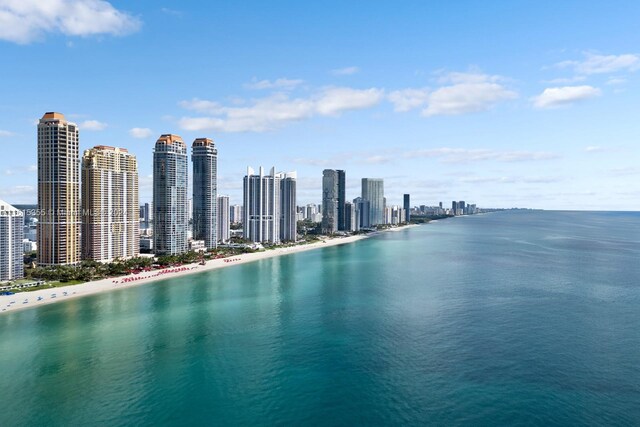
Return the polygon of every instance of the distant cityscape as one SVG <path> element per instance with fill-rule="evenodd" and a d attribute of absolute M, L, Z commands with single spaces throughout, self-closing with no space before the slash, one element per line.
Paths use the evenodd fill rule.
<path fill-rule="evenodd" d="M 107 264 L 142 256 L 180 255 L 192 251 L 201 252 L 227 246 L 241 246 L 257 250 L 264 246 L 297 243 L 306 235 L 346 235 L 449 216 L 471 215 L 482 212 L 476 205 L 462 201 L 453 201 L 450 208 L 441 202 L 436 206 L 412 206 L 410 194 L 403 194 L 403 205 L 387 205 L 382 178 L 361 178 L 361 195 L 350 201 L 346 201 L 346 170 L 323 170 L 320 203 L 297 206 L 297 172 L 277 172 L 274 166 L 268 171 L 248 167 L 243 180 L 242 204 L 230 204 L 229 196 L 218 194 L 217 177 L 218 154 L 214 141 L 208 138 L 196 138 L 191 145 L 192 178 L 190 195 L 187 146 L 180 136 L 165 133 L 157 139 L 153 152 L 153 203 L 139 204 L 137 158 L 125 148 L 98 145 L 79 154 L 79 128 L 61 113 L 47 112 L 40 119 L 37 128 L 37 205 L 12 205 L 0 199 L 0 283 L 24 278 L 25 255 L 36 253 L 34 265 L 42 267 L 73 266 L 88 260 Z"/>

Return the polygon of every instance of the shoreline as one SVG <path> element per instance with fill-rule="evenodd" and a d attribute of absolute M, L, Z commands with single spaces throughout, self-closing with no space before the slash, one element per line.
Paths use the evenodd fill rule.
<path fill-rule="evenodd" d="M 397 227 L 368 234 L 343 237 L 336 237 L 308 244 L 274 249 L 261 252 L 248 253 L 225 258 L 221 258 L 207 261 L 204 266 L 196 263 L 143 273 L 114 277 L 54 288 L 17 293 L 13 295 L 0 296 L 0 315 L 6 313 L 17 311 L 106 292 L 118 289 L 125 289 L 151 283 L 162 280 L 176 278 L 188 275 L 210 271 L 235 265 L 243 264 L 284 255 L 351 243 L 391 231 L 399 231 L 417 226 L 412 224 L 407 226 Z"/>

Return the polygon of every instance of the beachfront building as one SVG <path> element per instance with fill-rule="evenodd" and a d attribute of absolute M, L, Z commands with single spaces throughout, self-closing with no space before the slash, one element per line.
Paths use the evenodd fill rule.
<path fill-rule="evenodd" d="M 353 232 L 357 230 L 356 225 L 357 224 L 356 219 L 356 209 L 354 203 L 346 202 L 345 205 L 345 231 Z"/>
<path fill-rule="evenodd" d="M 217 196 L 217 235 L 218 241 L 223 243 L 227 242 L 230 238 L 230 213 L 229 196 Z"/>
<path fill-rule="evenodd" d="M 239 224 L 243 222 L 242 213 L 243 215 L 243 209 L 241 205 L 235 204 L 237 205 L 232 205 L 230 208 L 230 219 L 231 223 L 235 224 Z"/>
<path fill-rule="evenodd" d="M 275 168 L 271 168 L 270 175 L 265 175 L 263 167 L 260 167 L 257 175 L 252 167 L 247 167 L 247 174 L 244 178 L 243 183 L 243 205 L 244 209 L 243 216 L 243 238 L 253 242 L 266 242 L 275 244 L 280 242 L 280 202 L 279 179 L 275 173 Z"/>
<path fill-rule="evenodd" d="M 55 112 L 46 112 L 40 120 L 37 127 L 38 185 L 38 209 L 37 242 L 37 261 L 40 266 L 59 265 L 70 265 L 78 263 L 81 258 L 80 231 L 81 227 L 80 216 L 79 142 L 79 131 L 77 125 L 66 120 L 63 114 Z"/>
<path fill-rule="evenodd" d="M 181 137 L 171 134 L 162 134 L 155 144 L 153 166 L 153 242 L 154 252 L 158 255 L 173 255 L 187 252 L 188 247 L 187 236 L 188 227 L 187 198 L 188 167 L 187 151 L 186 146 Z"/>
<path fill-rule="evenodd" d="M 402 220 L 403 222 L 408 223 L 410 222 L 411 211 L 410 200 L 410 194 L 404 194 L 403 202 L 403 206 L 405 214 L 404 218 Z"/>
<path fill-rule="evenodd" d="M 355 209 L 355 231 L 371 227 L 370 220 L 370 202 L 360 197 L 353 199 L 354 211 Z"/>
<path fill-rule="evenodd" d="M 218 216 L 217 181 L 217 150 L 212 139 L 204 138 L 199 138 L 194 140 L 192 147 L 193 181 L 193 197 L 192 201 L 193 229 L 193 239 L 198 240 L 204 240 L 206 248 L 216 248 L 218 240 L 222 239 L 218 234 L 217 220 Z"/>
<path fill-rule="evenodd" d="M 295 218 L 296 210 L 296 172 L 280 173 L 275 173 L 275 168 L 271 168 L 270 173 L 266 176 L 261 166 L 257 175 L 253 169 L 249 167 L 243 182 L 243 237 L 250 241 L 276 244 L 282 241 L 295 241 L 297 234 L 297 226 Z"/>
<path fill-rule="evenodd" d="M 22 211 L 1 200 L 0 201 L 0 282 L 19 279 L 24 276 L 23 259 L 24 214 Z"/>
<path fill-rule="evenodd" d="M 337 231 L 342 231 L 346 230 L 346 218 L 345 214 L 346 192 L 346 176 L 344 170 L 337 170 L 327 169 L 323 171 L 323 188 L 322 211 L 323 215 L 322 222 L 322 230 L 326 233 L 333 233 Z"/>
<path fill-rule="evenodd" d="M 374 226 L 385 223 L 385 210 L 384 187 L 383 179 L 366 178 L 362 178 L 362 190 L 361 197 L 369 202 L 369 226 Z"/>
<path fill-rule="evenodd" d="M 280 224 L 281 240 L 295 242 L 297 239 L 297 219 L 296 214 L 297 210 L 296 199 L 297 172 L 291 172 L 287 173 L 279 173 L 280 179 Z"/>
<path fill-rule="evenodd" d="M 82 188 L 81 210 L 82 224 L 82 259 L 104 262 L 111 262 L 117 259 L 125 259 L 139 256 L 139 224 L 140 210 L 138 198 L 138 174 L 136 157 L 123 148 L 104 146 L 97 146 L 84 152 L 81 164 Z"/>

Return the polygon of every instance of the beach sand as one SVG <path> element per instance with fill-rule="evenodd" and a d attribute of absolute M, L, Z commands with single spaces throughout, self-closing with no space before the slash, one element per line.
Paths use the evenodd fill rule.
<path fill-rule="evenodd" d="M 182 266 L 105 279 L 67 286 L 33 291 L 0 296 L 0 314 L 30 308 L 118 289 L 128 288 L 166 279 L 171 279 L 191 274 L 204 272 L 221 268 L 304 251 L 351 243 L 360 240 L 367 238 L 378 233 L 371 234 L 332 238 L 310 244 L 280 248 L 259 252 L 243 254 L 235 256 L 207 261 L 206 265 L 188 264 Z M 403 230 L 412 226 L 405 226 L 391 229 L 384 231 L 396 231 Z"/>

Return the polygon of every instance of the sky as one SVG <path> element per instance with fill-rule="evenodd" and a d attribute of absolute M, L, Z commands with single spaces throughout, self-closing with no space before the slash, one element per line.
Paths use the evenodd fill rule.
<path fill-rule="evenodd" d="M 359 197 L 361 177 L 384 178 L 388 204 L 402 204 L 402 195 L 410 192 L 413 206 L 463 200 L 485 207 L 597 210 L 640 210 L 640 34 L 637 30 L 640 2 L 608 0 L 547 2 L 533 1 L 321 1 L 198 1 L 0 0 L 0 198 L 12 204 L 35 203 L 37 190 L 36 123 L 46 111 L 59 111 L 80 127 L 80 152 L 96 145 L 123 146 L 138 157 L 141 202 L 151 202 L 153 146 L 162 133 L 180 134 L 189 146 L 196 137 L 212 137 L 218 149 L 218 194 L 229 194 L 232 204 L 241 204 L 242 180 L 248 166 L 298 172 L 298 205 L 321 202 L 322 169 L 346 169 L 348 199 Z"/>

